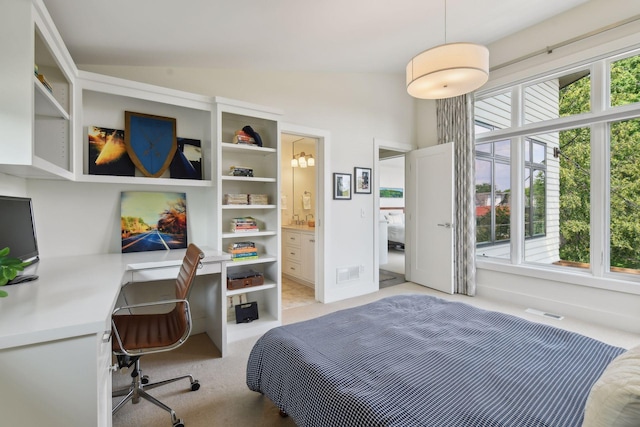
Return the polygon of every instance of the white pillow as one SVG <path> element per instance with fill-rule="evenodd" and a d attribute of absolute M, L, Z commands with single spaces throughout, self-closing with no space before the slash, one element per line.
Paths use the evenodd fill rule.
<path fill-rule="evenodd" d="M 586 403 L 584 421 L 582 427 L 640 427 L 640 346 L 636 346 L 617 357 L 609 364 L 591 390 Z"/>

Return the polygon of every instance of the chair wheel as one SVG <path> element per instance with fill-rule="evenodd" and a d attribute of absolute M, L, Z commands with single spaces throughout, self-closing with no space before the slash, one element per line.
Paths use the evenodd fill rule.
<path fill-rule="evenodd" d="M 143 384 L 147 384 L 149 383 L 149 379 L 148 375 L 143 375 L 141 379 L 141 383 Z"/>
<path fill-rule="evenodd" d="M 191 389 L 192 391 L 196 391 L 199 390 L 200 386 L 199 382 L 197 380 L 192 383 L 191 385 Z"/>
<path fill-rule="evenodd" d="M 179 420 L 173 424 L 173 427 L 185 427 L 183 422 L 181 421 L 183 420 Z"/>

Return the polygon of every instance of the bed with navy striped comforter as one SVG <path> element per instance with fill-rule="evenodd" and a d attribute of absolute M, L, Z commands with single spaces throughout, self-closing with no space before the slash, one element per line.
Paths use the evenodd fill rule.
<path fill-rule="evenodd" d="M 251 352 L 247 367 L 247 384 L 250 389 L 265 394 L 300 427 L 402 426 L 457 427 L 579 427 L 582 422 L 585 403 L 590 389 L 610 361 L 625 350 L 581 335 L 501 313 L 483 310 L 468 305 L 423 295 L 401 295 L 383 299 L 373 303 L 337 312 L 315 319 L 272 329 L 259 339 Z"/>

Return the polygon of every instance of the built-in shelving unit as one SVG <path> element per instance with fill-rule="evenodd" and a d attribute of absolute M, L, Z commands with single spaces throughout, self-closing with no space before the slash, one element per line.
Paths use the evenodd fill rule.
<path fill-rule="evenodd" d="M 245 261 L 232 261 L 227 263 L 228 273 L 249 269 L 262 273 L 264 277 L 264 285 L 226 291 L 226 297 L 246 293 L 246 300 L 258 302 L 259 320 L 249 323 L 236 324 L 233 320 L 227 323 L 227 341 L 234 341 L 265 331 L 281 323 L 280 304 L 281 288 L 279 190 L 280 171 L 279 166 L 279 150 L 280 142 L 279 121 L 280 112 L 267 108 L 216 97 L 216 132 L 218 151 L 216 167 L 218 172 L 219 222 L 218 227 L 219 243 L 221 250 L 227 250 L 231 242 L 252 241 L 257 248 L 258 258 Z M 268 199 L 268 205 L 224 205 L 225 194 L 266 194 Z M 250 127 L 261 136 L 262 146 L 232 143 L 235 132 L 246 126 Z M 255 218 L 261 231 L 236 233 L 230 231 L 231 222 L 233 218 L 249 216 Z M 253 176 L 229 176 L 230 168 L 239 166 L 252 169 Z"/>
<path fill-rule="evenodd" d="M 46 12 L 27 2 L 20 4 L 3 5 L 4 19 L 0 20 L 4 34 L 13 34 L 0 40 L 0 49 L 4 52 L 25 52 L 24 55 L 9 55 L 2 67 L 3 81 L 3 92 L 0 104 L 0 127 L 4 133 L 0 142 L 0 172 L 28 178 L 72 178 L 71 159 L 73 150 L 71 139 L 72 104 L 71 95 L 75 66 L 69 54 L 62 46 L 60 37 L 47 21 Z M 32 144 L 17 144 L 16 141 L 30 140 Z M 47 86 L 38 79 L 38 74 L 44 76 Z"/>
<path fill-rule="evenodd" d="M 75 101 L 81 114 L 81 120 L 76 120 L 74 137 L 79 155 L 75 159 L 76 180 L 86 182 L 96 182 L 166 186 L 212 187 L 212 111 L 213 105 L 210 97 L 203 96 L 96 74 L 80 71 L 76 86 Z M 144 177 L 136 168 L 131 176 L 101 175 L 90 174 L 89 163 L 92 158 L 89 153 L 88 132 L 92 126 L 125 131 L 125 111 L 128 111 L 176 119 L 176 132 L 178 138 L 186 138 L 200 141 L 202 172 L 202 179 L 175 179 L 168 170 L 159 178 Z"/>
<path fill-rule="evenodd" d="M 239 324 L 229 321 L 223 325 L 222 336 L 231 341 L 258 334 L 281 323 L 280 171 L 280 111 L 243 102 L 195 94 L 83 71 L 77 69 L 41 0 L 12 0 L 4 8 L 0 21 L 4 34 L 15 34 L 15 38 L 0 38 L 0 51 L 7 53 L 10 60 L 3 64 L 3 96 L 0 100 L 0 127 L 4 131 L 0 143 L 0 172 L 26 178 L 61 179 L 86 183 L 107 184 L 126 190 L 177 188 L 195 196 L 190 223 L 203 244 L 225 250 L 230 243 L 250 240 L 256 244 L 258 258 L 227 263 L 227 274 L 248 267 L 263 274 L 264 284 L 250 288 L 223 292 L 224 297 L 247 293 L 247 300 L 258 302 L 259 319 L 249 324 Z M 202 179 L 182 179 L 168 171 L 156 178 L 142 176 L 141 171 L 97 173 L 89 164 L 95 156 L 90 147 L 88 130 L 92 127 L 125 131 L 125 111 L 176 119 L 176 137 L 200 141 Z M 224 194 L 266 194 L 268 204 L 238 205 L 223 205 Z M 259 232 L 232 233 L 229 226 L 233 217 L 254 217 L 259 225 Z M 262 145 L 234 144 L 234 133 L 249 125 L 261 136 Z M 253 169 L 253 176 L 230 176 L 230 166 L 244 166 Z M 220 303 L 223 318 L 227 318 L 227 301 L 225 297 Z M 37 73 L 44 74 L 47 84 L 37 77 Z M 39 67 L 34 74 L 34 63 Z"/>

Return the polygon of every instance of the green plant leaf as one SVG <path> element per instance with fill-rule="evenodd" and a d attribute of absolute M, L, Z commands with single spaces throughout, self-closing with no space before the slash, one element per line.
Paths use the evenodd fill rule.
<path fill-rule="evenodd" d="M 3 277 L 8 280 L 11 280 L 15 278 L 18 272 L 18 269 L 10 267 L 4 266 L 5 267 L 0 267 L 0 269 L 2 273 L 2 277 Z"/>
<path fill-rule="evenodd" d="M 3 298 L 8 296 L 8 293 L 6 291 L 0 290 L 0 298 Z"/>
<path fill-rule="evenodd" d="M 1 250 L 0 251 L 0 257 L 5 257 L 9 254 L 10 250 L 8 247 L 6 247 Z"/>
<path fill-rule="evenodd" d="M 15 258 L 5 258 L 1 259 L 0 257 L 0 266 L 16 266 L 22 264 L 24 263 L 19 259 Z"/>

